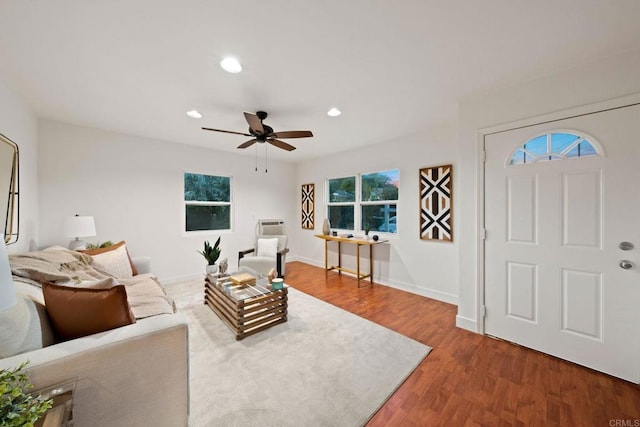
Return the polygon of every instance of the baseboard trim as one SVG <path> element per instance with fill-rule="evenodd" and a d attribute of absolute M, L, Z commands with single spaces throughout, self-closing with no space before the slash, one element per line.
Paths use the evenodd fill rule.
<path fill-rule="evenodd" d="M 475 333 L 480 333 L 479 329 L 478 328 L 478 324 L 475 320 L 471 319 L 458 315 L 456 317 L 456 326 L 462 329 L 468 330 Z"/>
<path fill-rule="evenodd" d="M 391 281 L 386 283 L 381 282 L 377 282 L 396 289 L 402 290 L 419 295 L 454 305 L 458 306 L 458 297 L 455 295 L 436 290 L 429 288 L 424 288 L 411 284 L 401 282 Z"/>
<path fill-rule="evenodd" d="M 423 288 L 413 284 L 395 281 L 384 281 L 374 277 L 374 283 L 380 284 L 408 292 L 458 306 L 458 296 L 429 288 Z M 324 268 L 324 263 L 321 263 L 315 260 L 299 257 L 294 258 L 289 261 L 296 261 L 315 266 L 320 268 Z M 356 276 L 347 272 L 341 273 L 352 277 Z"/>

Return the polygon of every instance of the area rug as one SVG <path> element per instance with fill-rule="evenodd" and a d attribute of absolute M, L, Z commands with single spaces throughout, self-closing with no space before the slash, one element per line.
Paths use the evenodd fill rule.
<path fill-rule="evenodd" d="M 189 326 L 190 366 L 190 426 L 360 426 L 367 422 L 432 349 L 397 333 L 289 287 L 288 321 L 237 342 L 232 332 L 202 301 L 202 292 L 177 301 L 179 309 L 187 318 Z"/>

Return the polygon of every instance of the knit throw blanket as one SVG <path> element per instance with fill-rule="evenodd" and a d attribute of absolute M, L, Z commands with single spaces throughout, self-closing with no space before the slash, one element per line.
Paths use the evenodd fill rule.
<path fill-rule="evenodd" d="M 127 292 L 127 299 L 134 315 L 138 319 L 159 314 L 169 314 L 175 312 L 175 305 L 172 299 L 165 293 L 164 289 L 152 274 L 142 274 L 129 279 L 121 279 L 99 271 L 92 267 L 92 258 L 88 255 L 56 246 L 44 250 L 18 254 L 9 255 L 9 261 L 11 269 L 13 275 L 25 279 L 30 283 L 37 286 L 42 282 L 53 282 L 61 285 L 78 287 L 83 286 L 91 287 L 98 283 L 104 283 L 112 278 L 110 284 L 123 284 Z"/>

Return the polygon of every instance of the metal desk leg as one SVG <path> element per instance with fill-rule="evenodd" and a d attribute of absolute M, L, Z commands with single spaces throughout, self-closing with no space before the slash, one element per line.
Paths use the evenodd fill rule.
<path fill-rule="evenodd" d="M 338 272 L 341 276 L 342 269 L 341 271 L 342 266 L 341 261 L 341 243 L 342 242 L 338 241 L 338 265 L 339 269 Z"/>

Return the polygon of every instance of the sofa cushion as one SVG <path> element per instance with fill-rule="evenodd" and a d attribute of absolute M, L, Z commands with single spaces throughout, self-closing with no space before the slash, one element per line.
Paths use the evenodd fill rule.
<path fill-rule="evenodd" d="M 86 288 L 62 286 L 50 283 L 44 282 L 42 288 L 48 314 L 57 336 L 62 340 L 68 340 L 131 324 L 136 322 L 128 303 L 126 290 L 123 285 L 118 285 L 105 289 Z"/>
<path fill-rule="evenodd" d="M 129 255 L 125 241 L 122 241 L 109 247 L 79 251 L 92 256 L 93 262 L 93 266 L 98 270 L 118 278 L 130 278 L 138 274 L 137 270 Z"/>
<path fill-rule="evenodd" d="M 48 318 L 45 307 L 39 302 L 29 296 L 17 293 L 17 304 L 7 310 L 0 312 L 0 358 L 4 358 L 45 347 L 55 343 L 55 337 Z"/>

